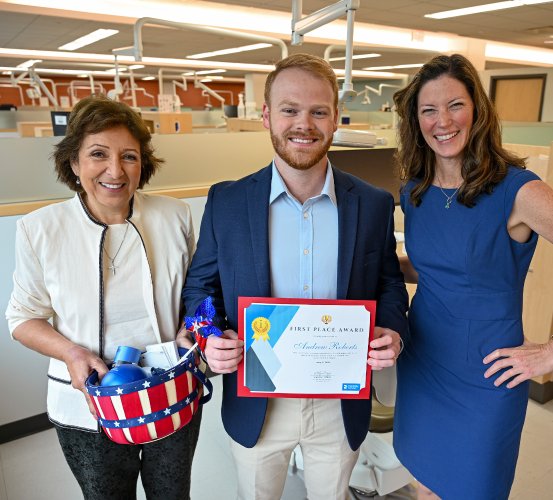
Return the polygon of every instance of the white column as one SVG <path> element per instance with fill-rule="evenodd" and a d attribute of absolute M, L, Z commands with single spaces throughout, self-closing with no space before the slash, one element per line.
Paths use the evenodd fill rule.
<path fill-rule="evenodd" d="M 467 50 L 463 55 L 469 59 L 474 66 L 476 70 L 480 72 L 485 70 L 485 53 L 486 41 L 478 39 L 470 38 L 467 41 Z"/>
<path fill-rule="evenodd" d="M 264 102 L 264 88 L 267 75 L 263 74 L 245 74 L 245 103 L 255 102 L 255 106 L 260 111 Z"/>

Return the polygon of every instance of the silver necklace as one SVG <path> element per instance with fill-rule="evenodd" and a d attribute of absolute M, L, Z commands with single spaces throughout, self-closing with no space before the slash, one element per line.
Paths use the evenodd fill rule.
<path fill-rule="evenodd" d="M 439 186 L 439 188 L 442 193 L 446 198 L 445 209 L 449 209 L 452 202 L 455 196 L 459 190 L 461 186 L 461 185 L 458 186 L 453 193 L 449 196 L 447 194 L 444 190 L 441 183 L 439 176 L 436 173 L 436 178 L 438 182 Z"/>
<path fill-rule="evenodd" d="M 129 225 L 128 221 L 126 224 L 127 224 L 125 230 L 124 235 L 118 248 L 116 252 L 113 257 L 111 257 L 104 246 L 104 251 L 111 263 L 108 269 L 112 271 L 113 275 L 117 274 L 116 273 L 116 270 L 118 266 L 115 264 L 115 260 L 117 257 L 121 249 L 126 237 L 128 231 Z"/>

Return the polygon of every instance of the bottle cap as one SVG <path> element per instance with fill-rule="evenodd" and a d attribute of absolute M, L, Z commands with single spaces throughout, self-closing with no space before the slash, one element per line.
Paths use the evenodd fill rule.
<path fill-rule="evenodd" d="M 114 360 L 114 363 L 122 362 L 133 363 L 138 363 L 141 354 L 140 350 L 132 347 L 126 346 L 119 346 L 117 349 Z"/>

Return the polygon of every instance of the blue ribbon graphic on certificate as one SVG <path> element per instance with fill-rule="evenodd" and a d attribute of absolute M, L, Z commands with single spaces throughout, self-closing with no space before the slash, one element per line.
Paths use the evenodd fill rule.
<path fill-rule="evenodd" d="M 363 304 L 347 305 L 337 303 L 297 303 L 292 299 L 287 303 L 282 303 L 282 299 L 276 299 L 280 303 L 273 303 L 268 299 L 262 303 L 254 301 L 242 310 L 245 351 L 243 375 L 243 385 L 251 392 L 295 394 L 336 395 L 358 394 L 366 387 L 368 347 L 371 323 L 371 313 Z"/>

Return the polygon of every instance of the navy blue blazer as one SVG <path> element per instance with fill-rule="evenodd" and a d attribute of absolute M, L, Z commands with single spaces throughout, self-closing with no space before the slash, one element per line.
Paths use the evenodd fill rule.
<path fill-rule="evenodd" d="M 208 294 L 213 298 L 220 327 L 238 330 L 238 315 L 237 300 L 239 296 L 271 297 L 268 230 L 269 204 L 272 170 L 270 166 L 239 180 L 219 183 L 212 186 L 209 192 L 201 225 L 197 249 L 188 272 L 183 293 L 186 309 L 191 315 Z M 338 210 L 339 234 L 337 299 L 377 300 L 376 325 L 393 329 L 404 338 L 407 333 L 406 313 L 408 305 L 408 298 L 396 253 L 393 220 L 394 204 L 392 195 L 340 170 L 333 169 Z M 237 397 L 236 373 L 223 375 L 222 419 L 225 429 L 232 439 L 246 447 L 254 447 L 263 426 L 268 399 Z M 354 451 L 360 446 L 368 432 L 371 410 L 371 400 L 341 400 L 342 416 L 349 445 Z"/>

